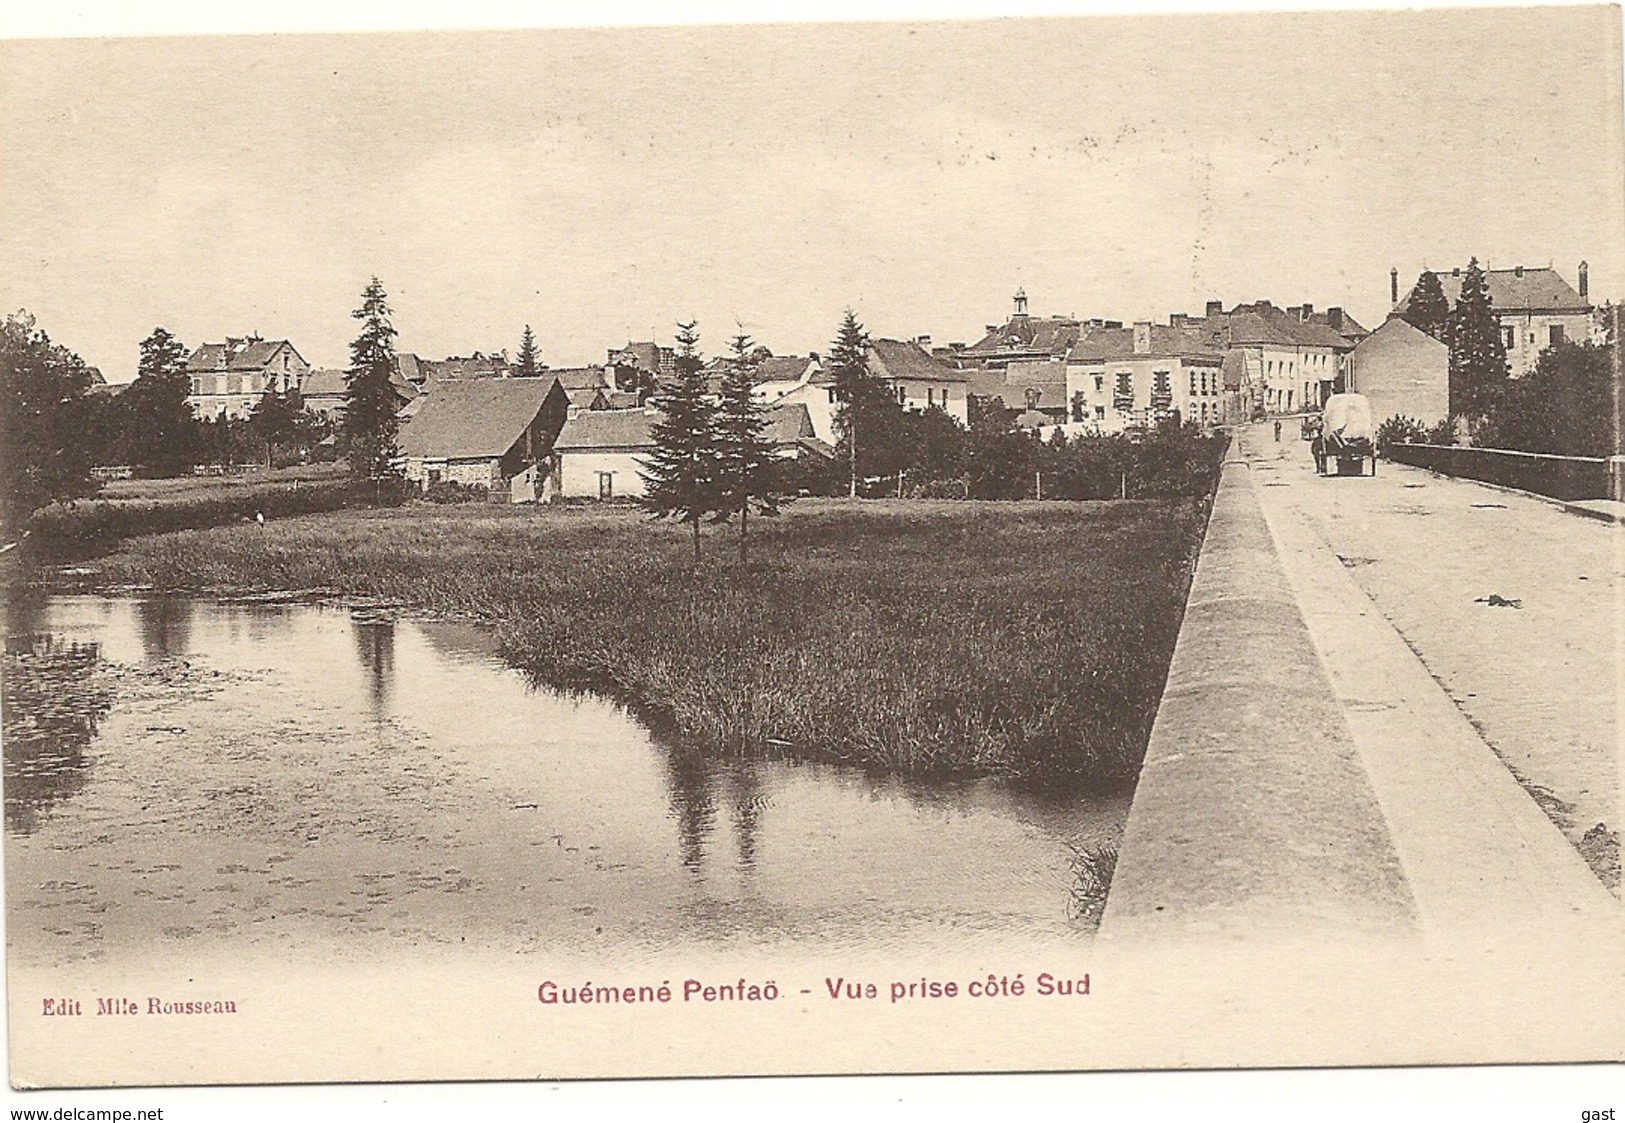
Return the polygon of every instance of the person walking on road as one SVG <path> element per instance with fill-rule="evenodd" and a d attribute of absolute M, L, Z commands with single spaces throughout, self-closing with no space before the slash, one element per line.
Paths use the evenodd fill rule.
<path fill-rule="evenodd" d="M 1274 436 L 1274 440 L 1276 443 L 1280 442 L 1282 426 L 1280 420 L 1275 420 L 1273 428 Z"/>

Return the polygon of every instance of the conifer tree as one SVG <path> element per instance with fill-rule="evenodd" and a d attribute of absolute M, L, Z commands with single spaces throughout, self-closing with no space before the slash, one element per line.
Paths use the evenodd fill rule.
<path fill-rule="evenodd" d="M 1413 326 L 1437 339 L 1444 339 L 1450 307 L 1437 275 L 1425 269 L 1420 275 L 1408 301 L 1406 310 L 1401 317 Z"/>
<path fill-rule="evenodd" d="M 1474 256 L 1463 278 L 1461 292 L 1447 322 L 1447 338 L 1449 345 L 1448 409 L 1451 415 L 1464 414 L 1472 426 L 1492 410 L 1510 374 L 1500 327 L 1492 306 L 1485 275 Z"/>
<path fill-rule="evenodd" d="M 525 324 L 516 363 L 517 375 L 521 377 L 534 377 L 540 372 L 539 357 L 531 325 Z"/>
<path fill-rule="evenodd" d="M 351 362 L 347 376 L 346 404 L 342 433 L 352 476 L 363 479 L 387 475 L 397 452 L 397 398 L 392 382 L 396 366 L 394 339 L 397 333 L 391 324 L 387 296 L 376 275 L 365 288 L 361 306 L 351 314 L 363 324 L 362 332 L 351 344 Z"/>
<path fill-rule="evenodd" d="M 752 507 L 765 515 L 777 513 L 779 498 L 774 478 L 777 464 L 772 443 L 768 440 L 766 412 L 753 396 L 754 373 L 759 361 L 752 353 L 753 340 L 742 331 L 731 340 L 732 353 L 723 380 L 715 419 L 716 457 L 718 484 L 718 518 L 725 519 L 736 513 L 740 516 L 740 562 L 748 562 L 748 523 Z"/>
<path fill-rule="evenodd" d="M 662 416 L 650 429 L 655 446 L 640 474 L 645 484 L 644 508 L 657 518 L 673 517 L 692 526 L 694 561 L 700 561 L 700 521 L 718 510 L 715 408 L 708 395 L 699 351 L 697 323 L 691 321 L 679 324 L 673 378 L 656 401 Z"/>

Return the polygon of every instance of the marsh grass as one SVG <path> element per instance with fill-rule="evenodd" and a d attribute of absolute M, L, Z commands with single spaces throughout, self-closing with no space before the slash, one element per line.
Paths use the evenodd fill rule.
<path fill-rule="evenodd" d="M 469 507 L 361 510 L 133 539 L 96 565 L 96 583 L 212 593 L 315 589 L 400 601 L 435 612 L 478 616 L 494 622 L 504 656 L 545 684 L 610 694 L 700 752 L 836 761 L 903 775 L 995 775 L 1046 788 L 1117 789 L 1133 783 L 1157 707 L 1204 521 L 1205 505 L 1190 501 L 1019 503 L 805 501 L 764 525 L 749 568 L 725 559 L 733 544 L 712 537 L 706 562 L 691 566 L 683 528 L 650 522 L 633 511 L 585 508 L 533 511 Z"/>

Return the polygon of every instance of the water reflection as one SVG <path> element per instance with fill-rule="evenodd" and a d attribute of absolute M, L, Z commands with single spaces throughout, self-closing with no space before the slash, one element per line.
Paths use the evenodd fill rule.
<path fill-rule="evenodd" d="M 315 607 L 66 598 L 6 606 L 17 640 L 5 674 L 7 872 L 21 883 L 97 883 L 136 941 L 278 932 L 293 940 L 326 939 L 335 920 L 386 940 L 532 939 L 546 945 L 666 947 L 672 939 L 900 940 L 908 933 L 1070 933 L 1071 843 L 1116 840 L 1127 807 L 1034 797 L 997 782 L 895 781 L 836 766 L 771 759 L 729 760 L 687 751 L 606 699 L 539 688 L 495 658 L 489 630 Z M 100 644 L 106 662 L 68 658 L 47 687 L 11 670 L 32 654 L 37 633 Z M 56 955 L 62 926 L 42 912 L 30 938 Z M 97 683 L 117 685 L 121 703 L 110 718 Z"/>
<path fill-rule="evenodd" d="M 667 751 L 665 763 L 670 811 L 677 821 L 678 847 L 680 861 L 685 868 L 697 875 L 702 872 L 708 841 L 713 832 L 715 823 L 714 765 L 698 753 L 673 748 Z"/>
<path fill-rule="evenodd" d="M 111 692 L 94 678 L 100 656 L 97 646 L 70 643 L 50 634 L 28 632 L 7 634 L 4 675 L 0 682 L 0 703 L 4 710 L 3 740 L 5 826 L 14 835 L 34 834 L 53 807 L 77 794 L 85 785 L 89 768 L 88 747 L 96 734 L 98 720 L 111 706 Z M 8 613 L 8 625 L 23 618 Z"/>
<path fill-rule="evenodd" d="M 367 675 L 369 695 L 375 718 L 382 719 L 387 717 L 394 678 L 395 649 L 395 624 L 391 620 L 367 617 L 352 617 L 352 626 L 355 645 L 363 669 Z"/>
<path fill-rule="evenodd" d="M 134 602 L 140 640 L 146 659 L 151 662 L 166 658 L 183 656 L 189 653 L 194 609 L 193 601 L 174 598 L 153 598 Z"/>

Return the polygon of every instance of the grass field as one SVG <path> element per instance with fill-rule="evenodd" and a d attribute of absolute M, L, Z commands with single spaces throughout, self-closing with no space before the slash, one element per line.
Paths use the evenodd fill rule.
<path fill-rule="evenodd" d="M 618 698 L 698 751 L 834 760 L 901 774 L 995 774 L 1033 783 L 1105 790 L 1130 783 L 1137 773 L 1175 639 L 1207 508 L 1192 501 L 1093 503 L 848 502 L 800 501 L 782 518 L 762 521 L 749 568 L 733 564 L 731 535 L 708 531 L 705 563 L 689 566 L 687 532 L 627 509 L 573 508 L 532 511 L 479 506 L 357 510 L 131 539 L 95 564 L 97 582 L 196 592 L 317 589 L 394 599 L 432 611 L 479 615 L 496 623 L 505 656 L 549 685 L 594 689 Z"/>

